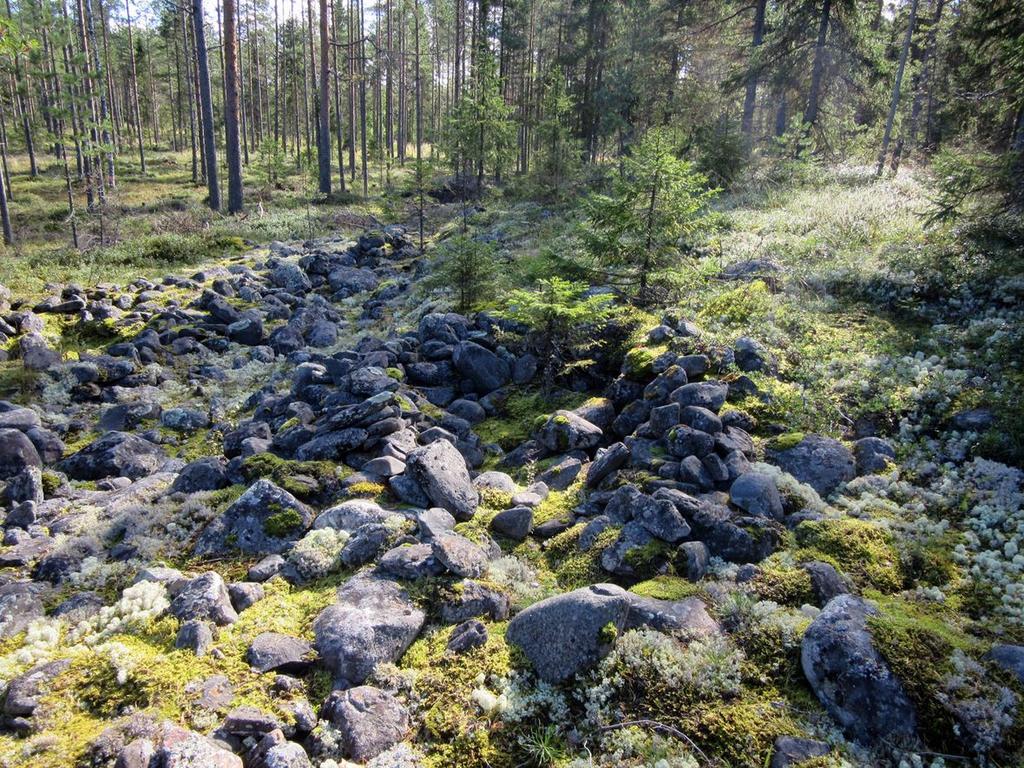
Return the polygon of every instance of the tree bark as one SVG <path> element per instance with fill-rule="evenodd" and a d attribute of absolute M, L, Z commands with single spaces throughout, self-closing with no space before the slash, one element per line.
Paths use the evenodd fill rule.
<path fill-rule="evenodd" d="M 141 173 L 145 174 L 147 170 L 146 165 L 141 112 L 139 102 L 139 96 L 137 78 L 137 70 L 131 18 L 130 0 L 125 0 L 126 19 L 130 69 L 130 85 L 138 146 Z"/>
<path fill-rule="evenodd" d="M 880 177 L 883 171 L 896 114 L 898 109 L 902 80 L 916 22 L 918 0 L 912 0 L 909 18 L 894 81 L 889 111 L 885 126 L 881 148 L 878 157 L 875 176 Z"/>
<path fill-rule="evenodd" d="M 756 57 L 763 40 L 767 0 L 756 0 L 752 39 L 752 45 L 750 67 L 747 77 L 741 128 L 743 133 L 750 139 L 753 131 L 754 116 L 758 82 L 758 73 L 756 67 Z"/>
<path fill-rule="evenodd" d="M 237 31 L 237 20 L 235 0 L 223 0 L 223 21 L 224 87 L 225 95 L 224 116 L 228 178 L 228 213 L 239 213 L 243 208 L 243 191 L 240 148 Z"/>
<path fill-rule="evenodd" d="M 825 65 L 826 47 L 831 11 L 831 0 L 824 0 L 815 47 L 811 79 L 807 103 L 803 118 L 805 139 L 809 137 L 818 119 L 820 94 Z"/>
<path fill-rule="evenodd" d="M 217 177 L 218 172 L 216 154 L 211 86 L 209 72 L 208 57 L 205 36 L 202 0 L 192 0 L 193 32 L 195 39 L 199 86 L 200 105 L 203 121 L 203 134 L 204 156 L 209 197 L 209 207 L 215 211 L 220 209 L 220 195 Z"/>
<path fill-rule="evenodd" d="M 331 192 L 331 138 L 329 108 L 330 101 L 329 84 L 329 63 L 330 43 L 327 0 L 319 0 L 320 20 L 319 30 L 320 34 L 319 101 L 318 159 L 319 181 L 319 192 L 328 196 Z"/>

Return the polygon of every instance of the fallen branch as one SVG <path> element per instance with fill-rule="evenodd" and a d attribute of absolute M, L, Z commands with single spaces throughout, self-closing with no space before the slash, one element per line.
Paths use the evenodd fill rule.
<path fill-rule="evenodd" d="M 685 742 L 704 760 L 706 765 L 710 765 L 711 761 L 707 756 L 688 735 L 676 728 L 653 720 L 645 719 L 633 720 L 602 726 L 599 730 L 603 732 L 635 726 L 646 728 L 667 733 Z"/>

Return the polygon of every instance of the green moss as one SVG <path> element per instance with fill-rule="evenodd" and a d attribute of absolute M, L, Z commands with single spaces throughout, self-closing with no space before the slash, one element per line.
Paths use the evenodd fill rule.
<path fill-rule="evenodd" d="M 606 529 L 599 535 L 590 549 L 586 551 L 580 551 L 574 546 L 583 528 L 583 523 L 560 535 L 549 541 L 549 560 L 559 586 L 567 591 L 605 580 L 608 576 L 601 566 L 601 556 L 605 549 L 615 543 L 621 531 L 619 527 L 613 526 Z M 560 550 L 565 550 L 566 554 L 560 557 Z"/>
<path fill-rule="evenodd" d="M 853 518 L 842 518 L 802 522 L 795 530 L 796 541 L 803 549 L 794 554 L 801 560 L 822 560 L 830 563 L 851 576 L 857 585 L 863 587 L 872 587 L 886 593 L 892 593 L 902 588 L 904 581 L 899 555 L 891 533 L 878 525 Z"/>
<path fill-rule="evenodd" d="M 700 312 L 699 318 L 706 322 L 718 322 L 728 326 L 739 326 L 749 324 L 767 316 L 772 308 L 773 298 L 765 282 L 761 280 L 756 280 L 750 283 L 723 292 L 706 302 Z"/>
<path fill-rule="evenodd" d="M 360 481 L 348 486 L 347 490 L 350 496 L 356 497 L 375 498 L 385 496 L 387 492 L 385 486 L 379 483 L 368 481 Z"/>
<path fill-rule="evenodd" d="M 480 507 L 492 510 L 498 511 L 506 509 L 511 505 L 512 493 L 495 488 L 484 488 L 479 491 Z"/>
<path fill-rule="evenodd" d="M 877 647 L 903 685 L 918 711 L 920 724 L 925 741 L 930 747 L 950 751 L 959 748 L 955 738 L 955 721 L 939 698 L 942 694 L 945 678 L 952 672 L 951 655 L 955 648 L 975 658 L 984 651 L 982 644 L 965 632 L 962 618 L 947 608 L 878 597 L 879 614 L 868 617 L 868 627 Z"/>
<path fill-rule="evenodd" d="M 646 347 L 634 347 L 627 352 L 624 358 L 622 369 L 624 374 L 629 378 L 635 380 L 642 380 L 653 375 L 653 362 L 663 349 L 656 350 Z"/>
<path fill-rule="evenodd" d="M 506 623 L 496 623 L 488 626 L 488 640 L 484 645 L 455 656 L 445 650 L 454 627 L 435 628 L 424 633 L 410 646 L 398 664 L 410 674 L 414 691 L 421 704 L 425 734 L 424 746 L 428 755 L 428 765 L 458 768 L 474 768 L 481 765 L 509 768 L 514 764 L 510 754 L 511 744 L 503 741 L 500 731 L 494 730 L 490 718 L 473 702 L 472 693 L 483 681 L 484 687 L 493 686 L 498 679 L 509 675 L 513 669 L 514 657 L 504 637 Z"/>
<path fill-rule="evenodd" d="M 795 447 L 803 441 L 805 437 L 804 432 L 790 432 L 778 436 L 769 441 L 769 447 L 777 451 L 785 451 Z"/>
<path fill-rule="evenodd" d="M 800 606 L 806 603 L 813 602 L 813 594 L 810 577 L 806 570 L 799 568 L 779 568 L 762 566 L 751 585 L 761 599 L 772 601 L 781 605 L 794 606 Z"/>
<path fill-rule="evenodd" d="M 545 498 L 534 510 L 534 526 L 554 520 L 571 520 L 572 512 L 581 501 L 582 491 L 582 480 L 580 476 L 574 484 L 564 491 L 551 491 Z"/>
<path fill-rule="evenodd" d="M 277 538 L 284 538 L 301 528 L 304 519 L 296 509 L 288 508 L 275 512 L 264 520 L 263 525 L 264 532 L 269 536 Z"/>
<path fill-rule="evenodd" d="M 405 377 L 402 370 L 394 367 L 387 367 L 386 372 L 387 376 L 397 381 L 403 381 Z"/>
<path fill-rule="evenodd" d="M 538 428 L 536 422 L 546 420 L 547 414 L 560 409 L 571 410 L 587 399 L 587 394 L 561 391 L 546 394 L 539 389 L 533 388 L 524 388 L 511 391 L 502 408 L 500 415 L 486 419 L 475 426 L 474 430 L 485 443 L 497 444 L 504 450 L 509 451 L 526 440 Z"/>
<path fill-rule="evenodd" d="M 703 591 L 700 586 L 681 577 L 666 575 L 659 575 L 645 581 L 639 582 L 631 587 L 630 591 L 641 596 L 664 600 L 676 601 L 683 600 L 690 597 L 703 595 Z"/>
<path fill-rule="evenodd" d="M 612 622 L 609 622 L 601 628 L 598 637 L 598 642 L 603 645 L 613 645 L 619 633 L 616 625 Z"/>
<path fill-rule="evenodd" d="M 262 478 L 269 479 L 282 488 L 300 499 L 306 500 L 320 493 L 333 493 L 339 489 L 341 480 L 352 473 L 345 465 L 325 461 L 297 461 L 285 459 L 270 453 L 261 453 L 246 458 L 242 465 L 242 473 L 250 482 Z"/>
<path fill-rule="evenodd" d="M 43 471 L 41 477 L 43 491 L 45 497 L 49 498 L 55 493 L 62 483 L 61 478 L 55 473 L 51 471 Z"/>

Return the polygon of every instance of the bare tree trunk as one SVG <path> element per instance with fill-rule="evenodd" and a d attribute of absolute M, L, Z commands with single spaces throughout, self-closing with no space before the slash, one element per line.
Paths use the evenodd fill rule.
<path fill-rule="evenodd" d="M 329 99 L 329 63 L 330 43 L 327 0 L 319 0 L 320 20 L 319 26 L 320 40 L 319 103 L 318 161 L 319 181 L 319 192 L 327 195 L 331 194 L 331 163 Z"/>
<path fill-rule="evenodd" d="M 804 137 L 808 138 L 818 119 L 820 94 L 825 65 L 826 47 L 831 11 L 831 0 L 824 0 L 816 42 L 808 100 L 803 118 L 804 128 Z"/>
<path fill-rule="evenodd" d="M 767 0 L 756 0 L 751 53 L 750 70 L 747 77 L 742 120 L 742 131 L 749 139 L 752 135 L 758 82 L 758 73 L 756 69 L 757 64 L 756 60 L 759 49 L 762 44 L 764 31 Z"/>
<path fill-rule="evenodd" d="M 130 1 L 126 0 L 125 5 L 131 81 L 130 85 L 137 136 L 141 173 L 145 174 L 147 170 L 146 166 L 141 112 L 139 102 L 136 60 L 131 21 Z"/>
<path fill-rule="evenodd" d="M 239 213 L 243 208 L 243 189 L 240 151 L 237 28 L 237 18 L 235 0 L 223 0 L 223 46 L 225 93 L 224 115 L 228 180 L 228 213 Z"/>
<path fill-rule="evenodd" d="M 220 209 L 220 195 L 217 177 L 218 170 L 217 166 L 211 89 L 204 23 L 202 0 L 193 0 L 192 6 L 193 18 L 193 32 L 195 39 L 199 80 L 200 104 L 203 121 L 203 132 L 204 154 L 210 208 L 215 211 Z"/>
<path fill-rule="evenodd" d="M 14 58 L 16 93 L 21 112 L 22 124 L 26 145 L 26 149 L 29 155 L 31 177 L 35 179 L 38 175 L 38 170 L 32 133 L 29 119 L 29 115 L 24 92 L 25 82 L 22 77 L 20 53 L 15 52 Z M 13 21 L 10 0 L 6 0 L 6 7 L 8 19 Z"/>
<path fill-rule="evenodd" d="M 881 148 L 878 157 L 876 169 L 876 176 L 880 177 L 883 171 L 896 114 L 898 109 L 902 79 L 911 44 L 914 29 L 916 22 L 918 0 L 912 0 L 909 18 L 899 60 L 893 87 L 889 111 L 885 126 Z"/>
<path fill-rule="evenodd" d="M 342 118 L 339 69 L 337 40 L 341 38 L 339 27 L 339 17 L 336 2 L 332 2 L 331 9 L 333 39 L 336 44 L 331 46 L 333 77 L 333 95 L 336 126 L 336 140 L 338 156 L 340 189 L 343 193 L 346 188 L 344 158 L 344 127 Z"/>
<path fill-rule="evenodd" d="M 359 92 L 361 137 L 361 162 L 363 195 L 368 197 L 368 176 L 367 137 L 366 130 L 367 126 L 366 111 L 366 56 L 364 30 L 364 0 L 357 0 L 359 13 L 359 33 L 360 67 Z"/>

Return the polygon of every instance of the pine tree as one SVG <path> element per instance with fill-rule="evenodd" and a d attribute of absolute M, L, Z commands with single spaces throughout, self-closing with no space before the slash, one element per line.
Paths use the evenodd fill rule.
<path fill-rule="evenodd" d="M 708 188 L 708 178 L 695 170 L 691 163 L 676 157 L 671 131 L 658 127 L 649 132 L 634 148 L 633 154 L 625 159 L 623 175 L 616 181 L 611 195 L 593 195 L 587 203 L 588 218 L 582 234 L 588 252 L 610 281 L 634 291 L 639 303 L 650 302 L 652 284 L 679 261 L 681 240 L 699 234 L 705 225 L 706 206 L 716 192 Z"/>

